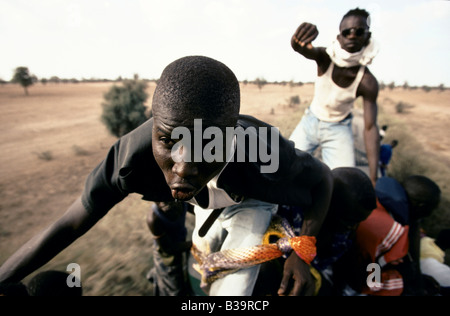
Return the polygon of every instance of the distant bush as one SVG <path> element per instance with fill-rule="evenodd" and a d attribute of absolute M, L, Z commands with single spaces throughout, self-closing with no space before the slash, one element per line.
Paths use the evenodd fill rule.
<path fill-rule="evenodd" d="M 148 97 L 146 91 L 147 85 L 144 81 L 140 80 L 139 81 L 136 75 L 134 80 L 124 80 L 121 86 L 114 85 L 110 89 L 104 96 L 105 102 L 102 103 L 103 111 L 101 119 L 111 134 L 119 138 L 137 127 L 147 120 L 145 103 Z"/>
<path fill-rule="evenodd" d="M 289 100 L 289 107 L 293 107 L 300 104 L 301 102 L 300 103 L 300 98 L 297 94 L 296 96 L 291 96 Z"/>
<path fill-rule="evenodd" d="M 262 78 L 256 78 L 254 82 L 258 87 L 260 91 L 267 83 L 268 83 L 266 79 Z"/>
<path fill-rule="evenodd" d="M 72 148 L 73 152 L 74 150 L 75 155 L 80 156 L 86 156 L 90 154 L 89 151 L 88 151 L 81 147 L 77 145 L 73 145 Z"/>
<path fill-rule="evenodd" d="M 54 159 L 52 152 L 50 151 L 44 151 L 42 152 L 37 152 L 35 153 L 39 159 L 46 161 L 50 161 Z"/>
<path fill-rule="evenodd" d="M 407 112 L 407 110 L 415 107 L 416 106 L 411 104 L 404 102 L 401 101 L 396 104 L 396 112 L 399 113 L 403 113 Z"/>
<path fill-rule="evenodd" d="M 402 102 L 400 102 L 396 104 L 396 112 L 399 113 L 403 113 L 405 109 L 405 104 Z"/>
<path fill-rule="evenodd" d="M 430 92 L 432 89 L 432 88 L 426 85 L 423 85 L 422 88 L 422 90 L 426 92 Z"/>

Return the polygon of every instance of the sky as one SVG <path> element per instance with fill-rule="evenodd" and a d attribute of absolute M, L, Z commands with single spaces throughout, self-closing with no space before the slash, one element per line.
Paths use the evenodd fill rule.
<path fill-rule="evenodd" d="M 440 0 L 380 0 L 376 1 L 330 0 L 79 0 L 0 0 L 0 79 L 11 80 L 15 67 L 24 66 L 40 79 L 52 77 L 85 79 L 96 78 L 116 79 L 120 77 L 131 78 L 136 74 L 145 79 L 158 79 L 165 66 L 176 59 L 190 55 L 203 55 L 219 60 L 231 68 L 240 81 L 261 78 L 271 81 L 293 81 L 310 82 L 315 80 L 316 65 L 292 50 L 290 40 L 297 27 L 304 21 L 318 25 L 319 37 L 312 43 L 316 46 L 328 46 L 337 34 L 340 20 L 348 10 L 358 7 L 368 10 L 371 14 L 371 33 L 380 45 L 380 52 L 369 67 L 380 82 L 402 84 L 407 83 L 411 86 L 436 86 L 442 84 L 450 88 L 450 1 Z"/>

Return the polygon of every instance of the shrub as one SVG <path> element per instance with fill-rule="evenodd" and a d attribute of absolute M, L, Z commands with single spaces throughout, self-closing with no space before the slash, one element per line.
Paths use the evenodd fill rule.
<path fill-rule="evenodd" d="M 299 105 L 300 103 L 300 98 L 297 94 L 296 96 L 291 96 L 289 100 L 289 107 L 294 107 L 295 105 Z"/>
<path fill-rule="evenodd" d="M 400 102 L 396 104 L 396 112 L 399 113 L 403 113 L 405 108 L 405 104 L 402 102 Z"/>
<path fill-rule="evenodd" d="M 77 145 L 73 145 L 72 148 L 73 152 L 74 150 L 75 155 L 80 156 L 86 156 L 90 154 L 89 151 L 88 151 Z"/>
<path fill-rule="evenodd" d="M 255 79 L 254 83 L 258 86 L 259 90 L 260 90 L 268 83 L 266 79 L 262 78 L 259 78 L 259 77 Z"/>
<path fill-rule="evenodd" d="M 101 119 L 111 134 L 117 137 L 121 137 L 145 122 L 147 118 L 145 113 L 146 109 L 145 103 L 148 97 L 146 92 L 147 84 L 136 77 L 134 80 L 127 80 L 123 81 L 121 86 L 114 85 L 110 89 L 104 96 L 105 102 L 102 103 L 103 111 Z"/>
<path fill-rule="evenodd" d="M 37 152 L 35 153 L 39 159 L 46 161 L 50 161 L 54 159 L 52 152 L 50 151 L 44 151 L 42 152 Z"/>

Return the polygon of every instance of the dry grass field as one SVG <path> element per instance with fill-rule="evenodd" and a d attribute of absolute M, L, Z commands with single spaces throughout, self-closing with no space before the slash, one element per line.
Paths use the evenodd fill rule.
<path fill-rule="evenodd" d="M 104 125 L 100 122 L 101 106 L 103 95 L 113 83 L 80 83 L 76 84 L 37 84 L 29 88 L 29 95 L 25 96 L 20 85 L 0 85 L 0 265 L 4 262 L 20 245 L 58 218 L 81 192 L 86 176 L 103 158 L 116 139 L 108 134 Z M 152 295 L 152 288 L 144 276 L 151 266 L 151 252 L 152 238 L 145 225 L 145 216 L 150 204 L 133 195 L 114 208 L 90 231 L 45 266 L 40 270 L 55 269 L 64 271 L 69 263 L 74 262 L 81 266 L 81 275 L 85 295 Z M 410 172 L 421 172 L 438 182 L 446 199 L 437 217 L 432 219 L 440 224 L 432 229 L 450 225 L 448 206 L 450 167 L 450 91 L 405 90 L 397 88 L 381 91 L 379 99 L 380 110 L 379 124 L 389 124 L 387 139 L 399 138 L 400 144 L 395 151 L 390 172 L 395 175 L 403 176 Z M 289 135 L 301 117 L 303 111 L 312 99 L 313 89 L 312 84 L 294 87 L 269 84 L 260 90 L 254 84 L 242 85 L 242 113 L 254 115 L 280 128 L 282 134 Z M 301 103 L 294 106 L 289 106 L 290 97 L 299 95 Z M 407 105 L 400 114 L 395 108 L 400 101 Z M 151 97 L 156 86 L 152 82 L 147 89 Z"/>

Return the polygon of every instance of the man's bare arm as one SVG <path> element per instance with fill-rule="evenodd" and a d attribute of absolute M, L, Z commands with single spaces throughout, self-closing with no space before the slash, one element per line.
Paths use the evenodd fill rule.
<path fill-rule="evenodd" d="M 10 257 L 0 268 L 0 282 L 18 282 L 31 273 L 49 261 L 92 227 L 99 219 L 89 214 L 86 210 L 81 202 L 81 198 L 78 198 L 58 220 L 46 229 L 32 238 Z"/>
<path fill-rule="evenodd" d="M 379 90 L 377 81 L 370 72 L 367 72 L 358 89 L 358 94 L 363 96 L 364 116 L 364 138 L 367 158 L 369 165 L 369 175 L 374 187 L 377 180 L 379 157 L 380 140 L 377 122 L 378 107 L 376 102 Z"/>
<path fill-rule="evenodd" d="M 308 59 L 316 61 L 318 68 L 318 75 L 322 75 L 328 67 L 331 60 L 326 52 L 326 49 L 323 47 L 314 47 L 312 43 L 317 37 L 319 33 L 316 26 L 310 23 L 302 23 L 297 29 L 291 39 L 291 45 L 294 50 Z"/>
<path fill-rule="evenodd" d="M 325 164 L 322 164 L 323 173 L 323 177 L 319 184 L 312 190 L 312 195 L 313 203 L 309 209 L 305 212 L 301 231 L 301 235 L 313 236 L 317 236 L 328 211 L 333 189 L 333 182 L 330 170 Z M 278 293 L 280 295 L 313 295 L 315 290 L 315 283 L 310 271 L 309 267 L 294 251 L 285 262 L 283 276 Z"/>

